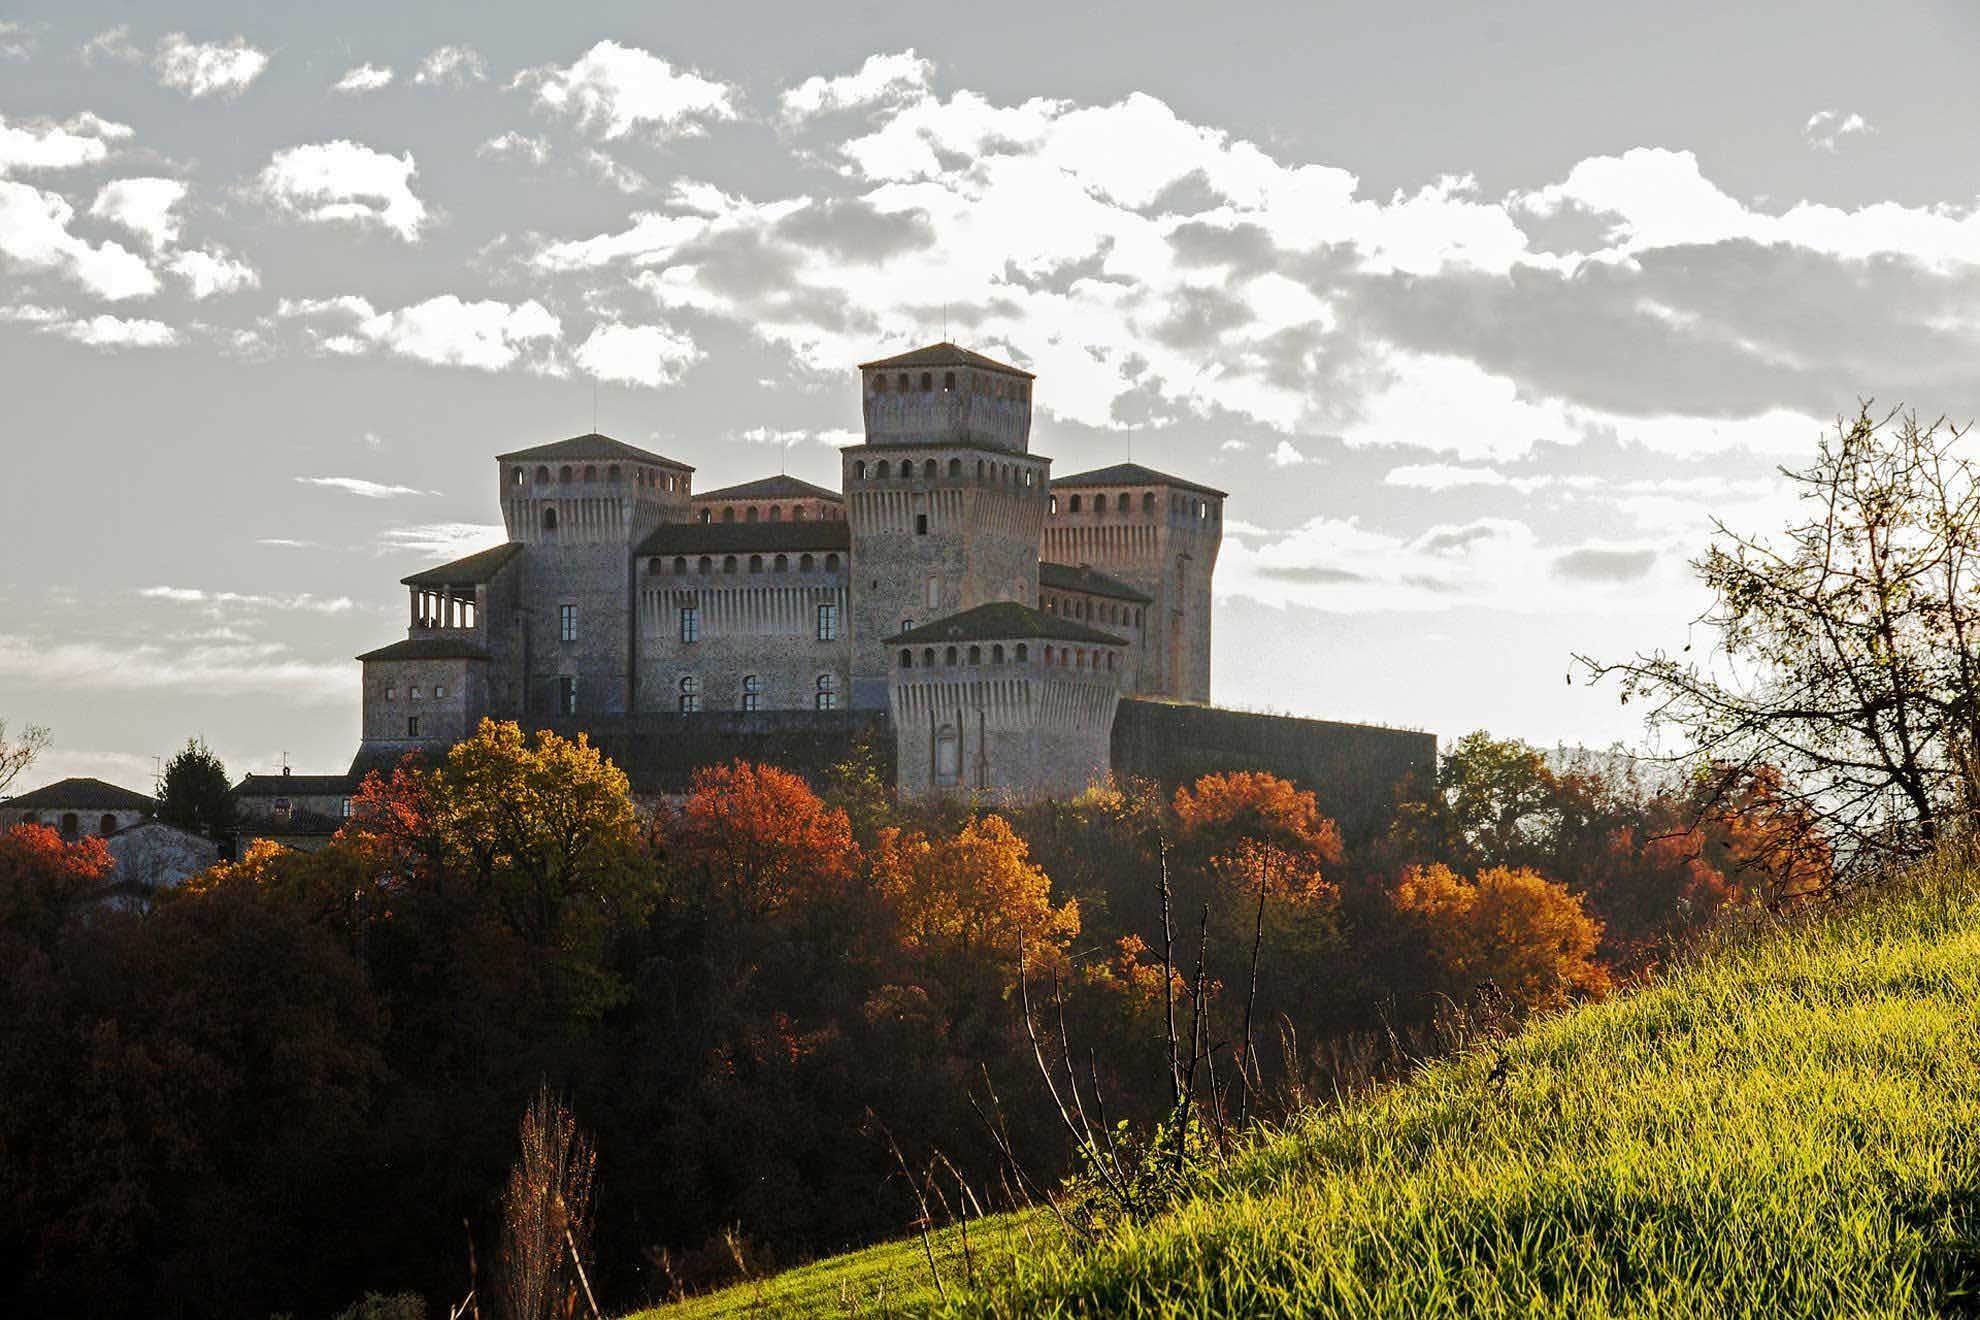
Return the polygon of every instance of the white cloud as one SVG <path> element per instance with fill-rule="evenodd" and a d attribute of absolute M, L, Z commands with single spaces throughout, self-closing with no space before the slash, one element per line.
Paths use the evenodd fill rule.
<path fill-rule="evenodd" d="M 706 121 L 736 118 L 731 87 L 689 71 L 677 71 L 671 63 L 646 51 L 602 40 L 567 68 L 546 67 L 523 74 L 517 81 L 534 84 L 539 102 L 553 110 L 575 114 L 580 125 L 609 139 L 621 138 L 638 128 L 664 136 L 696 133 Z"/>
<path fill-rule="evenodd" d="M 110 141 L 132 136 L 129 126 L 102 119 L 86 111 L 63 124 L 34 120 L 10 123 L 0 114 L 0 176 L 19 170 L 67 169 L 99 163 L 107 157 Z"/>
<path fill-rule="evenodd" d="M 53 691 L 169 691 L 251 693 L 273 693 L 309 701 L 349 701 L 359 682 L 358 669 L 347 661 L 332 664 L 300 660 L 278 643 L 224 643 L 170 647 L 151 642 L 123 645 L 94 641 L 55 641 L 50 638 L 0 634 L 0 675 Z"/>
<path fill-rule="evenodd" d="M 349 69 L 333 87 L 335 91 L 348 94 L 362 94 L 381 89 L 390 85 L 396 76 L 390 66 L 380 66 L 366 63 Z"/>
<path fill-rule="evenodd" d="M 461 86 L 471 82 L 485 81 L 488 75 L 486 64 L 481 55 L 470 47 L 455 45 L 445 45 L 434 50 L 423 60 L 414 78 L 415 84 L 428 85 Z"/>
<path fill-rule="evenodd" d="M 488 139 L 477 148 L 477 154 L 484 156 L 515 156 L 526 157 L 536 164 L 541 165 L 547 160 L 550 153 L 550 144 L 546 138 L 528 136 L 516 131 L 510 131 Z"/>
<path fill-rule="evenodd" d="M 180 231 L 180 220 L 172 213 L 188 193 L 188 186 L 180 180 L 156 177 L 138 177 L 110 181 L 101 188 L 90 210 L 92 216 L 109 221 L 140 237 L 155 254 L 176 242 Z"/>
<path fill-rule="evenodd" d="M 224 96 L 236 95 L 259 77 L 269 62 L 265 53 L 247 44 L 244 38 L 237 36 L 226 42 L 193 42 L 183 32 L 167 34 L 160 42 L 152 62 L 161 85 L 182 91 L 194 99 L 216 94 Z"/>
<path fill-rule="evenodd" d="M 100 58 L 126 63 L 140 63 L 144 57 L 143 53 L 129 38 L 129 25 L 119 24 L 95 35 L 84 42 L 79 49 L 80 58 L 85 65 L 90 65 Z"/>
<path fill-rule="evenodd" d="M 100 314 L 86 320 L 65 322 L 50 328 L 53 332 L 88 346 L 101 348 L 162 347 L 178 344 L 181 337 L 173 327 L 155 320 L 138 318 L 126 319 L 107 314 Z"/>
<path fill-rule="evenodd" d="M 407 241 L 416 241 L 428 217 L 426 205 L 412 192 L 410 182 L 417 169 L 411 153 L 394 157 L 347 139 L 277 150 L 259 177 L 260 192 L 272 203 L 311 221 L 343 221 L 380 225 Z"/>
<path fill-rule="evenodd" d="M 140 257 L 112 240 L 93 245 L 69 232 L 68 228 L 75 210 L 62 197 L 19 183 L 0 179 L 0 255 L 28 268 L 59 272 L 100 297 L 112 301 L 148 296 L 158 291 L 158 278 Z"/>
<path fill-rule="evenodd" d="M 765 427 L 756 427 L 740 432 L 738 438 L 747 443 L 785 447 L 797 444 L 817 443 L 839 450 L 865 441 L 862 433 L 843 428 L 814 429 L 781 429 Z"/>
<path fill-rule="evenodd" d="M 319 346 L 332 353 L 355 354 L 374 346 L 432 364 L 464 366 L 493 371 L 512 366 L 533 350 L 554 344 L 563 334 L 559 320 L 535 300 L 513 305 L 493 300 L 467 301 L 449 293 L 388 312 L 377 312 L 367 299 L 350 295 L 320 300 L 282 300 L 276 314 L 284 318 L 336 318 L 349 324 L 348 332 L 318 337 Z M 540 357 L 531 364 L 541 369 L 546 365 Z"/>
<path fill-rule="evenodd" d="M 605 152 L 594 149 L 587 151 L 587 161 L 600 177 L 623 193 L 633 194 L 646 191 L 650 185 L 644 176 L 619 162 Z"/>
<path fill-rule="evenodd" d="M 460 558 L 474 552 L 504 542 L 507 530 L 501 525 L 448 522 L 401 526 L 388 529 L 377 537 L 377 550 L 380 555 L 416 554 L 422 557 L 445 561 Z"/>
<path fill-rule="evenodd" d="M 33 37 L 24 25 L 10 21 L 0 21 L 0 59 L 24 61 L 30 58 L 35 44 Z"/>
<path fill-rule="evenodd" d="M 1306 463 L 1310 460 L 1288 440 L 1280 439 L 1269 457 L 1270 462 L 1276 467 L 1287 467 Z"/>
<path fill-rule="evenodd" d="M 191 297 L 200 300 L 259 286 L 259 276 L 253 267 L 220 251 L 194 249 L 177 252 L 167 263 L 167 268 L 184 282 Z"/>
<path fill-rule="evenodd" d="M 1872 134 L 1874 130 L 1860 113 L 1845 113 L 1831 109 L 1822 109 L 1810 116 L 1803 128 L 1804 137 L 1814 149 L 1833 153 L 1842 139 L 1852 136 Z"/>
<path fill-rule="evenodd" d="M 429 495 L 435 493 L 412 487 L 380 483 L 358 478 L 338 476 L 318 477 L 297 476 L 293 479 L 300 484 L 340 490 L 358 497 L 375 500 L 387 500 L 408 496 Z"/>
<path fill-rule="evenodd" d="M 780 105 L 787 118 L 801 120 L 839 111 L 916 98 L 928 91 L 933 72 L 932 62 L 917 56 L 912 48 L 898 53 L 870 55 L 856 73 L 832 78 L 815 76 L 781 94 Z"/>
<path fill-rule="evenodd" d="M 1510 484 L 1510 479 L 1502 472 L 1493 468 L 1443 464 L 1413 464 L 1399 466 L 1390 470 L 1383 479 L 1386 485 L 1435 491 L 1471 486 L 1503 487 Z"/>
<path fill-rule="evenodd" d="M 690 337 L 662 326 L 609 323 L 598 325 L 572 355 L 579 369 L 599 380 L 655 387 L 676 383 L 687 368 L 703 355 Z"/>
<path fill-rule="evenodd" d="M 145 599 L 251 611 L 268 610 L 339 615 L 355 610 L 355 603 L 346 596 L 324 597 L 309 593 L 269 594 L 249 593 L 161 585 L 139 589 L 137 594 Z"/>

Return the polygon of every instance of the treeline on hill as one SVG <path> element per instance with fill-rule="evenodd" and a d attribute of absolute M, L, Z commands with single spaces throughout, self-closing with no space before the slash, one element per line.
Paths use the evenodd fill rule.
<path fill-rule="evenodd" d="M 13 1313 L 330 1315 L 368 1289 L 457 1302 L 474 1283 L 489 1313 L 555 1274 L 564 1193 L 537 1195 L 540 1242 L 517 1247 L 518 1205 L 548 1185 L 596 1208 L 570 1241 L 604 1307 L 628 1307 L 902 1231 L 919 1209 L 899 1172 L 942 1155 L 987 1199 L 1014 1195 L 983 1116 L 1044 1184 L 1068 1173 L 1072 1144 L 1040 1081 L 1020 1004 L 1028 992 L 1116 1120 L 1154 1121 L 1171 1102 L 1164 1017 L 1194 977 L 1204 988 L 1209 1056 L 1264 1115 L 1367 1074 L 1377 1041 L 1422 1039 L 1437 1013 L 1487 997 L 1517 1013 L 1604 991 L 1730 904 L 1766 902 L 1821 887 L 1829 862 L 1767 773 L 1658 786 L 1593 768 L 1554 770 L 1532 748 L 1473 734 L 1368 837 L 1344 838 L 1305 790 L 1259 772 L 1210 776 L 1168 797 L 1134 785 L 1014 810 L 963 801 L 898 806 L 867 759 L 840 766 L 820 793 L 778 768 L 740 763 L 704 770 L 685 799 L 637 808 L 624 775 L 586 744 L 487 722 L 440 763 L 371 777 L 336 843 L 312 855 L 259 846 L 137 914 L 91 901 L 108 864 L 100 843 L 22 826 L 0 839 L 0 1309 Z"/>

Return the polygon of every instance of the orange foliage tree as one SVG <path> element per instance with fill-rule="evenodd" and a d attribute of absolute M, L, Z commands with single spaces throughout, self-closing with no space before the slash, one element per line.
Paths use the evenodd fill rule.
<path fill-rule="evenodd" d="M 697 770 L 686 802 L 662 821 L 661 832 L 670 858 L 698 895 L 719 901 L 736 914 L 761 919 L 842 890 L 853 874 L 859 854 L 845 810 L 827 806 L 804 780 L 786 770 L 742 761 Z"/>
<path fill-rule="evenodd" d="M 988 958 L 1010 966 L 1009 983 L 1015 982 L 1015 958 L 1020 934 L 1032 965 L 1057 965 L 1080 927 L 1077 901 L 1053 907 L 1050 877 L 1030 860 L 1028 846 L 1003 817 L 991 814 L 969 821 L 952 837 L 935 837 L 893 828 L 882 830 L 874 870 L 875 885 L 895 915 L 901 944 L 909 953 L 934 969 Z"/>
<path fill-rule="evenodd" d="M 1585 911 L 1581 898 L 1528 868 L 1489 867 L 1468 881 L 1440 863 L 1406 870 L 1394 894 L 1395 907 L 1416 926 L 1443 978 L 1445 991 L 1461 1002 L 1490 982 L 1522 1009 L 1558 1004 L 1575 992 L 1599 992 L 1607 988 L 1607 974 L 1593 958 L 1602 935 L 1602 924 Z"/>
<path fill-rule="evenodd" d="M 0 834 L 0 927 L 39 941 L 51 938 L 75 904 L 101 889 L 114 864 L 100 838 L 86 837 L 69 844 L 55 830 L 39 825 L 21 825 Z"/>

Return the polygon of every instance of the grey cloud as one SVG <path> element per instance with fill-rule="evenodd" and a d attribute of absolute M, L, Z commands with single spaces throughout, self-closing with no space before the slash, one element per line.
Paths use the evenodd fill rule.
<path fill-rule="evenodd" d="M 1653 566 L 1657 556 L 1655 550 L 1625 550 L 1585 547 L 1560 554 L 1554 561 L 1553 570 L 1558 576 L 1579 581 L 1620 583 L 1638 580 L 1647 575 Z"/>
<path fill-rule="evenodd" d="M 1246 324 L 1252 319 L 1252 313 L 1245 303 L 1221 289 L 1210 287 L 1187 287 L 1177 291 L 1169 300 L 1167 316 L 1148 331 L 1160 342 L 1177 349 L 1188 350 L 1208 348 L 1216 344 L 1224 332 Z"/>
<path fill-rule="evenodd" d="M 1217 225 L 1192 220 L 1177 226 L 1167 237 L 1179 263 L 1190 266 L 1227 265 L 1232 267 L 1234 275 L 1247 276 L 1273 269 L 1280 261 L 1274 242 L 1267 230 L 1255 224 Z"/>
<path fill-rule="evenodd" d="M 1420 537 L 1413 544 L 1414 549 L 1435 553 L 1446 553 L 1463 550 L 1480 541 L 1490 539 L 1499 534 L 1500 528 L 1489 524 L 1480 523 L 1460 528 L 1441 528 Z"/>
<path fill-rule="evenodd" d="M 1275 580 L 1304 585 L 1340 585 L 1371 581 L 1366 575 L 1349 570 L 1319 566 L 1260 566 L 1259 575 Z"/>
<path fill-rule="evenodd" d="M 863 197 L 823 199 L 781 218 L 772 229 L 777 237 L 803 246 L 821 249 L 843 260 L 872 264 L 901 253 L 927 248 L 935 242 L 935 230 L 924 211 L 883 212 Z"/>
<path fill-rule="evenodd" d="M 1138 208 L 1144 215 L 1196 215 L 1229 204 L 1230 199 L 1216 188 L 1201 168 L 1191 171 L 1165 185 L 1145 207 Z"/>

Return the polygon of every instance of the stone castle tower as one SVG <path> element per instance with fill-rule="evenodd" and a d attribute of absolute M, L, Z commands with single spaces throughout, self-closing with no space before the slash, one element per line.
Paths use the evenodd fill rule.
<path fill-rule="evenodd" d="M 841 452 L 855 582 L 852 595 L 853 701 L 856 708 L 885 705 L 888 666 L 883 639 L 927 622 L 998 601 L 1037 604 L 1038 549 L 1049 498 L 1049 460 L 1028 453 L 1033 375 L 947 343 L 860 365 L 866 442 Z"/>

